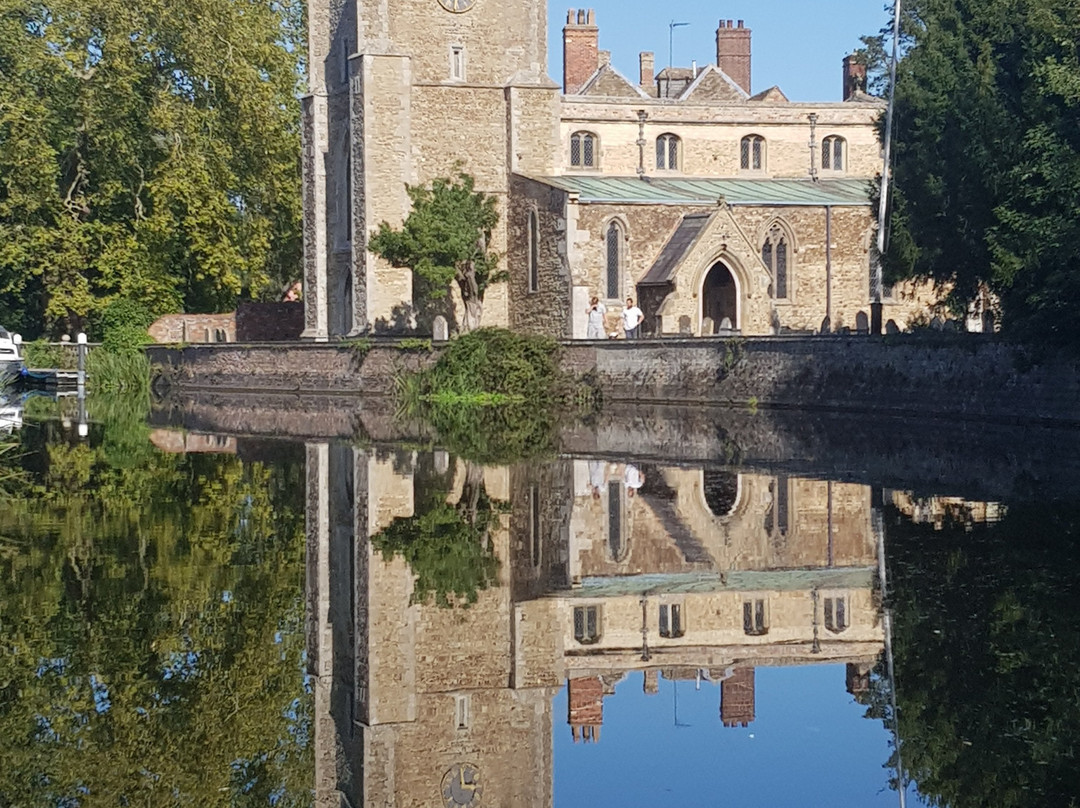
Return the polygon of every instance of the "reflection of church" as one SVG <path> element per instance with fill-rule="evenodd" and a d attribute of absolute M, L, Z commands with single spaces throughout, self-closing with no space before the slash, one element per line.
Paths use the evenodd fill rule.
<path fill-rule="evenodd" d="M 875 592 L 877 545 L 872 526 L 870 490 L 862 486 L 751 473 L 610 463 L 600 458 L 483 470 L 484 486 L 492 500 L 507 503 L 490 538 L 500 565 L 497 582 L 466 609 L 413 603 L 413 572 L 399 555 L 385 561 L 369 540 L 396 518 L 412 516 L 436 489 L 456 503 L 464 487 L 465 467 L 440 453 L 424 455 L 314 443 L 308 445 L 308 651 L 314 683 L 317 806 L 452 805 L 551 806 L 553 797 L 552 698 L 567 685 L 569 730 L 577 740 L 600 741 L 604 698 L 629 671 L 643 671 L 646 692 L 657 692 L 660 679 L 703 678 L 721 685 L 720 719 L 726 726 L 745 726 L 755 718 L 755 667 L 825 662 L 848 664 L 848 690 L 862 692 L 884 642 Z"/>

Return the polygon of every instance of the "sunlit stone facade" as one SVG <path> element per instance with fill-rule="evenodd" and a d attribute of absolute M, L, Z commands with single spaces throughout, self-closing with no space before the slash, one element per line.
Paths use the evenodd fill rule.
<path fill-rule="evenodd" d="M 627 296 L 641 300 L 647 333 L 701 335 L 727 328 L 749 334 L 866 328 L 870 309 L 870 264 L 875 218 L 868 191 L 882 164 L 875 124 L 882 104 L 864 92 L 865 68 L 850 57 L 843 62 L 843 101 L 813 103 L 791 102 L 779 88 L 751 87 L 751 34 L 742 21 L 719 21 L 715 64 L 655 71 L 653 54 L 641 53 L 639 75 L 630 80 L 609 64 L 594 11 L 572 10 L 564 28 L 563 87 L 547 78 L 547 4 L 541 0 L 365 3 L 317 0 L 309 5 L 310 93 L 304 104 L 305 337 L 318 340 L 360 333 L 430 328 L 414 300 L 410 272 L 387 265 L 366 250 L 368 235 L 382 220 L 398 226 L 410 212 L 405 184 L 424 184 L 460 169 L 474 175 L 479 189 L 498 197 L 501 219 L 493 241 L 510 279 L 488 290 L 483 323 L 570 338 L 586 336 L 585 312 L 591 296 L 608 304 L 607 331 L 618 331 L 617 316 Z M 930 288 L 905 285 L 886 291 L 883 316 L 900 328 L 934 301 Z"/>

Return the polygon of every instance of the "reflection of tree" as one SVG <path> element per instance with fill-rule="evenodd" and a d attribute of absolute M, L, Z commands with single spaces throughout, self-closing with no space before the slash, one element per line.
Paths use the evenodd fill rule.
<path fill-rule="evenodd" d="M 311 803 L 308 701 L 303 685 L 303 469 L 244 464 L 234 457 L 147 455 L 140 464 L 110 464 L 100 430 L 89 445 L 57 442 L 34 446 L 36 432 L 27 431 L 30 488 L 8 498 L 0 515 L 0 534 L 17 543 L 18 553 L 0 553 L 0 729 L 4 765 L 0 770 L 0 805 L 101 804 L 298 805 Z"/>
<path fill-rule="evenodd" d="M 479 593 L 495 581 L 499 565 L 493 551 L 490 533 L 499 518 L 499 511 L 486 492 L 482 466 L 467 463 L 462 492 L 456 504 L 448 503 L 445 489 L 435 491 L 426 501 L 418 503 L 419 513 L 409 517 L 398 517 L 371 540 L 387 561 L 397 553 L 407 561 L 415 578 L 413 601 L 421 604 L 433 596 L 438 605 L 447 606 L 462 599 L 467 603 L 476 603 Z"/>
<path fill-rule="evenodd" d="M 895 611 L 895 641 L 903 764 L 924 794 L 937 804 L 951 806 L 1077 806 L 1075 738 L 1080 734 L 1080 628 L 1080 506 L 1033 506 L 1010 506 L 1007 516 L 997 526 L 946 524 L 943 530 L 898 519 L 887 535 Z"/>

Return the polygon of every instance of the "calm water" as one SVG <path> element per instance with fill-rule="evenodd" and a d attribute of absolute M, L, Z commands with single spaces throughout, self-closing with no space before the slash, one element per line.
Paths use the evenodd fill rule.
<path fill-rule="evenodd" d="M 697 466 L 652 458 L 583 456 L 486 468 L 439 451 L 325 442 L 292 443 L 144 429 L 124 419 L 91 426 L 87 440 L 62 421 L 26 418 L 0 446 L 0 775 L 0 806 L 656 806 L 888 806 L 902 804 L 897 782 L 902 769 L 907 805 L 1069 806 L 1080 790 L 1075 739 L 1080 728 L 1080 503 L 1057 495 L 974 501 L 941 479 L 911 492 L 851 481 L 850 472 L 800 477 L 757 465 Z"/>

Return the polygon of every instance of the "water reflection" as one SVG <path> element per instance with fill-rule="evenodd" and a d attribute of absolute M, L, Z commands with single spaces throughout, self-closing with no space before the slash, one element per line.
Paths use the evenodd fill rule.
<path fill-rule="evenodd" d="M 1 805 L 169 804 L 533 806 L 683 804 L 721 795 L 747 805 L 866 805 L 897 805 L 895 751 L 889 732 L 897 698 L 904 770 L 930 802 L 946 805 L 1070 804 L 1079 619 L 1076 596 L 1078 513 L 1074 505 L 985 502 L 730 466 L 683 466 L 631 457 L 592 455 L 503 467 L 481 466 L 441 452 L 317 441 L 301 444 L 159 430 L 137 445 L 97 425 L 83 442 L 57 425 L 36 423 L 20 433 L 20 474 L 7 477 L 0 527 L 0 696 Z M 898 688 L 894 693 L 883 658 L 887 645 L 895 651 Z M 881 573 L 890 581 L 891 621 L 884 618 Z"/>

